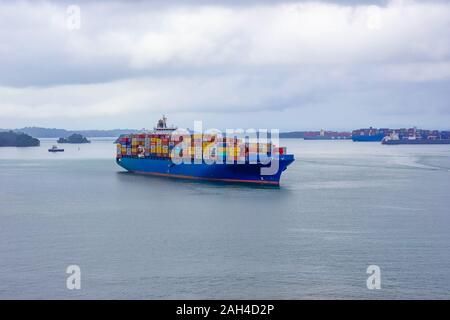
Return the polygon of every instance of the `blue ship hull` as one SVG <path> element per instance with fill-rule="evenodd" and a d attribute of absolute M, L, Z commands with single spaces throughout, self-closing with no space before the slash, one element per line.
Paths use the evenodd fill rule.
<path fill-rule="evenodd" d="M 434 140 L 428 139 L 417 139 L 411 140 L 407 139 L 403 139 L 401 140 L 384 140 L 383 139 L 382 144 L 389 145 L 412 145 L 433 144 L 450 144 L 450 139 L 438 139 Z"/>
<path fill-rule="evenodd" d="M 379 134 L 377 135 L 360 135 L 352 136 L 352 140 L 356 142 L 378 142 L 382 141 L 385 136 L 384 134 Z"/>
<path fill-rule="evenodd" d="M 183 164 L 175 165 L 170 159 L 154 158 L 145 158 L 127 157 L 117 158 L 117 164 L 127 170 L 134 173 L 145 174 L 178 178 L 242 183 L 248 183 L 272 185 L 279 185 L 282 172 L 294 161 L 294 155 L 280 155 L 278 171 L 273 175 L 261 175 L 261 168 L 270 166 L 271 165 L 253 164 L 248 163 L 242 164 L 215 164 L 209 165 L 205 163 L 199 164 Z"/>

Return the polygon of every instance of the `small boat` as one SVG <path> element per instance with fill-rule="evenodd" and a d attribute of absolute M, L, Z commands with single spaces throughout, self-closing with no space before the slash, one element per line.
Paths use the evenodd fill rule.
<path fill-rule="evenodd" d="M 64 149 L 60 148 L 59 148 L 55 145 L 53 145 L 51 149 L 48 149 L 49 152 L 64 152 Z"/>

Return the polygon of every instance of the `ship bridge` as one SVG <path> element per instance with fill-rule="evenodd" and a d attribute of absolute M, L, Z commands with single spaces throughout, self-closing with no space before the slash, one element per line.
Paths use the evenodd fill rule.
<path fill-rule="evenodd" d="M 157 122 L 157 126 L 155 127 L 154 128 L 152 133 L 159 134 L 169 134 L 177 129 L 177 128 L 172 126 L 170 127 L 167 126 L 167 118 L 164 114 L 163 117 Z"/>

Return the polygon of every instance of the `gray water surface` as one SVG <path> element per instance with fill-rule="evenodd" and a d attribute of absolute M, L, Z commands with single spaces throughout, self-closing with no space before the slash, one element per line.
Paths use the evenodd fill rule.
<path fill-rule="evenodd" d="M 283 175 L 281 189 L 176 180 L 135 175 L 123 172 L 114 162 L 115 146 L 110 139 L 95 139 L 91 145 L 65 145 L 66 152 L 52 155 L 46 151 L 55 141 L 43 140 L 40 148 L 0 148 L 0 298 L 39 298 L 192 299 L 345 299 L 393 299 L 450 298 L 450 146 L 384 146 L 378 143 L 354 143 L 350 141 L 316 141 L 288 140 L 284 143 L 297 159 Z M 80 265 L 82 273 L 82 290 L 67 290 L 65 269 L 72 264 Z M 381 268 L 381 290 L 368 290 L 366 268 L 373 263 Z"/>

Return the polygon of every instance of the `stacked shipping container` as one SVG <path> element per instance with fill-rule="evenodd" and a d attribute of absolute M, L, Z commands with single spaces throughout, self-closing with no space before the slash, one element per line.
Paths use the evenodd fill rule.
<path fill-rule="evenodd" d="M 236 138 L 219 138 L 215 135 L 192 134 L 187 136 L 174 136 L 172 137 L 168 134 L 132 134 L 119 137 L 117 145 L 117 157 L 141 157 L 164 158 L 171 158 L 173 154 L 190 159 L 205 159 L 214 160 L 219 158 L 241 162 L 245 162 L 249 155 L 264 154 L 268 156 L 272 155 L 273 147 L 272 143 L 249 143 Z M 282 154 L 284 150 L 278 148 L 274 151 Z"/>

